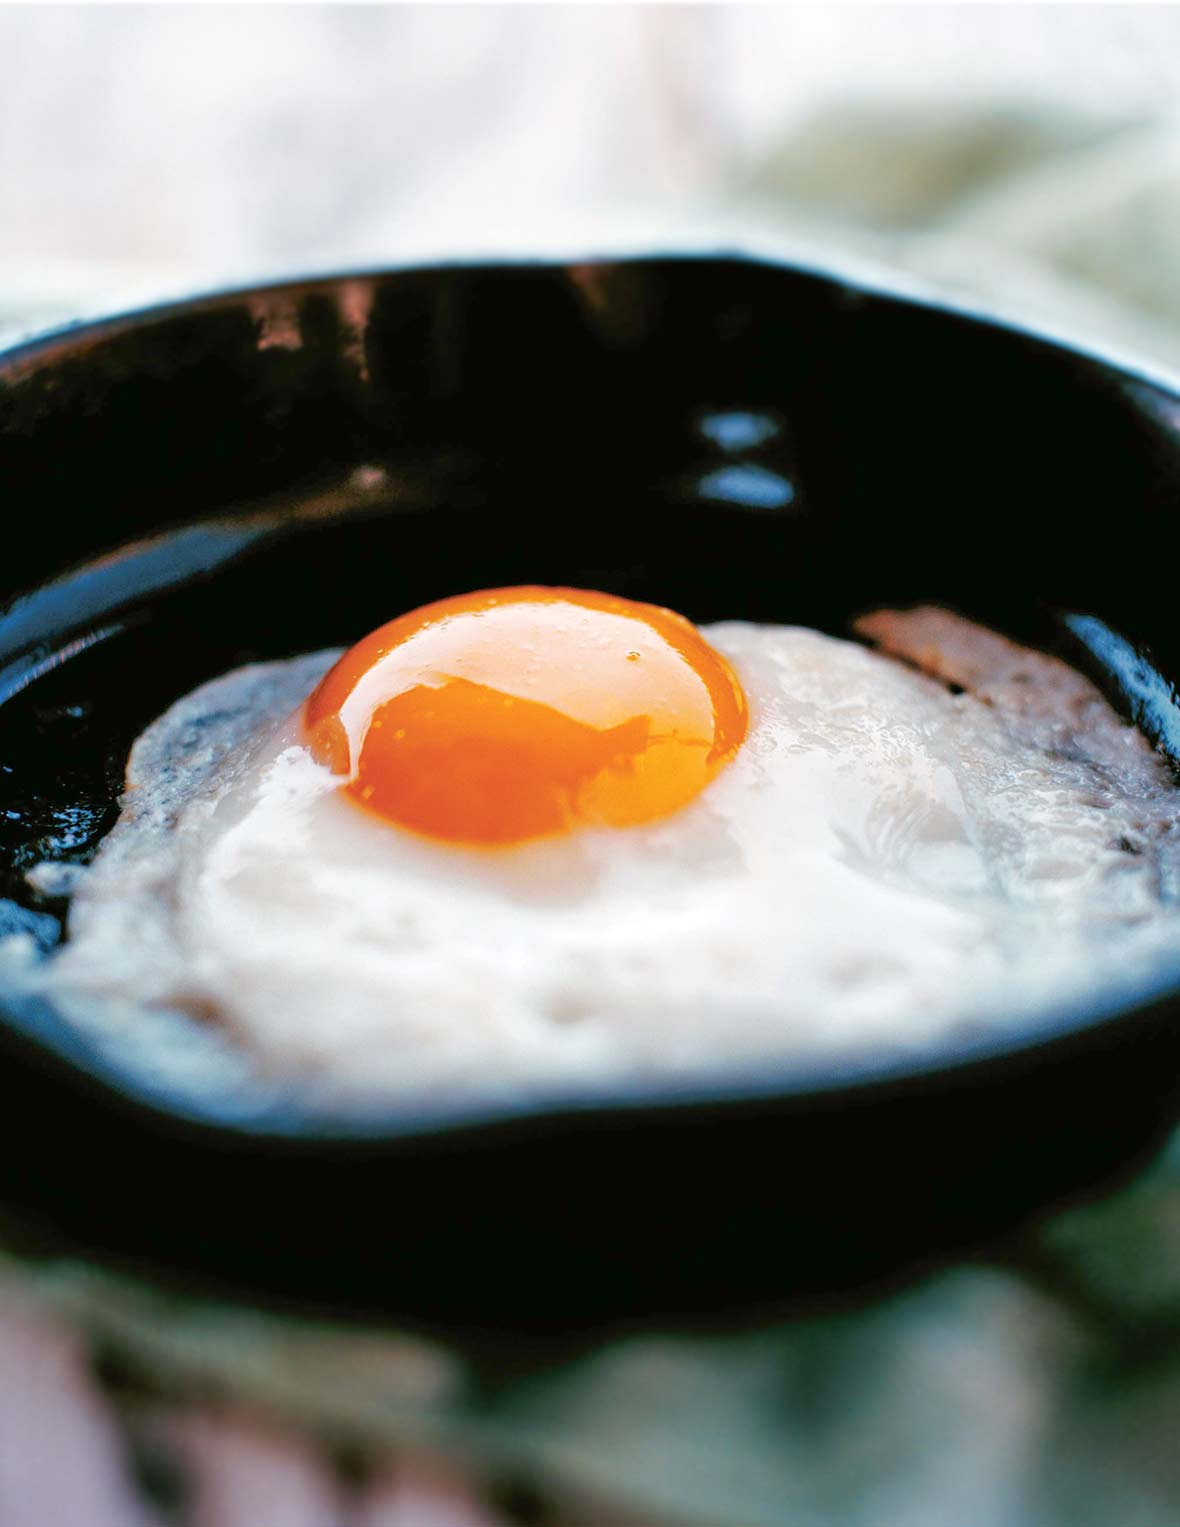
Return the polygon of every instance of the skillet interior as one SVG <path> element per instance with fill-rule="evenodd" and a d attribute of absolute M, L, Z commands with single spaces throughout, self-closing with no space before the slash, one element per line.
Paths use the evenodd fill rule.
<path fill-rule="evenodd" d="M 1088 665 L 1174 756 L 1179 735 L 1170 678 L 1180 667 L 1167 547 L 1180 487 L 1180 401 L 1165 388 L 1026 335 L 786 267 L 730 259 L 403 271 L 220 297 L 76 331 L 0 360 L 0 496 L 9 530 L 2 584 L 14 598 L 0 624 L 0 875 L 4 922 L 53 940 L 65 907 L 33 897 L 22 872 L 41 857 L 86 857 L 113 819 L 126 749 L 148 720 L 193 685 L 243 661 L 345 642 L 399 610 L 465 588 L 531 581 L 596 586 L 675 606 L 696 619 L 775 619 L 840 632 L 866 606 L 934 600 Z M 867 1055 L 863 1070 L 719 1079 L 699 1096 L 621 1095 L 617 1108 L 586 1110 L 566 1098 L 512 1117 L 337 1121 L 279 1108 L 231 1119 L 177 1097 L 143 1095 L 38 1005 L 10 1004 L 0 1032 L 0 1199 L 87 1247 L 290 1297 L 427 1319 L 553 1329 L 644 1313 L 729 1315 L 756 1303 L 848 1286 L 973 1243 L 1131 1163 L 1156 1141 L 1175 1110 L 1180 1005 L 1165 991 L 1121 1014 L 1074 1011 L 990 1054 L 939 1053 L 899 1074 Z"/>

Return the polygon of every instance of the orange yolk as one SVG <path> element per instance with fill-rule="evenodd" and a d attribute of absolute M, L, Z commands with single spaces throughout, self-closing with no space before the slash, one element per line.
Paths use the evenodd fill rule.
<path fill-rule="evenodd" d="M 689 621 L 669 610 L 591 591 L 526 586 L 474 593 L 441 600 L 386 623 L 350 649 L 322 680 L 303 708 L 304 732 L 315 757 L 343 777 L 342 788 L 353 800 L 392 823 L 438 840 L 477 846 L 501 845 L 563 832 L 580 825 L 626 826 L 669 815 L 693 798 L 734 755 L 747 731 L 746 701 L 736 675 Z"/>

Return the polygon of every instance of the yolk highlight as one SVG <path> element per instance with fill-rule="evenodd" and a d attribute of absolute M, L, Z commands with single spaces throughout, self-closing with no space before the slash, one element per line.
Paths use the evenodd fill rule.
<path fill-rule="evenodd" d="M 693 798 L 736 753 L 747 730 L 746 700 L 735 674 L 688 620 L 668 610 L 600 593 L 530 586 L 479 592 L 445 599 L 401 616 L 362 639 L 334 665 L 305 703 L 304 730 L 315 757 L 346 778 L 341 786 L 356 802 L 391 822 L 431 838 L 476 846 L 494 846 L 554 834 L 582 825 L 627 826 L 670 814 Z"/>

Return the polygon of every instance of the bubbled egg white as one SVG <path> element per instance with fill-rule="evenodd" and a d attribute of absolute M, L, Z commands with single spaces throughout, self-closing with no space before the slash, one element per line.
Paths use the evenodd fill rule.
<path fill-rule="evenodd" d="M 292 715 L 338 653 L 252 666 L 207 683 L 158 719 L 134 747 L 122 815 L 74 893 L 65 946 L 28 977 L 74 1020 L 149 1071 L 183 1075 L 187 1086 L 272 1088 L 348 1109 L 395 1099 L 597 1089 L 619 1078 L 691 1078 L 729 1067 L 785 1065 L 826 1053 L 911 1052 L 945 1030 L 964 1036 L 1018 1023 L 1040 1007 L 1151 968 L 1176 940 L 1175 788 L 1157 755 L 1073 670 L 935 610 L 872 617 L 864 632 L 905 661 L 806 629 L 725 623 L 703 633 L 737 670 L 750 702 L 750 733 L 735 759 L 690 805 L 654 824 L 591 830 L 487 852 L 429 842 L 361 811 L 305 748 Z"/>

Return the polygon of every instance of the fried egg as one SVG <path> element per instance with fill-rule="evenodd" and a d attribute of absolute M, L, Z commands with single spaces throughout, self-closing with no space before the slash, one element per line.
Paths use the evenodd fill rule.
<path fill-rule="evenodd" d="M 353 1109 L 395 1100 L 599 1090 L 622 1078 L 684 1078 L 828 1055 L 915 1051 L 945 1031 L 967 1036 L 1022 1021 L 1042 1007 L 1147 971 L 1173 947 L 1177 930 L 1176 792 L 1162 759 L 1073 669 L 938 610 L 876 614 L 862 623 L 859 642 L 798 628 L 729 622 L 698 629 L 672 611 L 587 591 L 526 587 L 459 596 L 398 617 L 349 648 L 245 667 L 201 686 L 152 724 L 132 749 L 121 816 L 73 893 L 67 943 L 30 976 L 76 1022 L 145 1069 L 198 1088 L 259 1088 Z"/>

